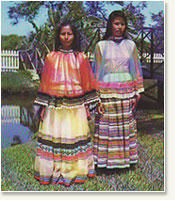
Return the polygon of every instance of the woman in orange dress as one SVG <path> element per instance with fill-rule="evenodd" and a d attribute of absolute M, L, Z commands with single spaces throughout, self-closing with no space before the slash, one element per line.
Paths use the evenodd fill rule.
<path fill-rule="evenodd" d="M 69 23 L 59 25 L 56 38 L 56 50 L 50 53 L 46 56 L 45 63 L 41 76 L 41 81 L 40 88 L 35 103 L 44 106 L 44 110 L 42 116 L 42 120 L 40 121 L 37 148 L 37 152 L 35 162 L 35 178 L 43 184 L 47 184 L 51 183 L 56 184 L 63 184 L 67 186 L 73 183 L 81 183 L 85 181 L 87 177 L 94 177 L 94 171 L 93 152 L 91 144 L 91 137 L 88 122 L 89 105 L 97 105 L 99 99 L 97 93 L 97 85 L 90 65 L 88 60 L 84 54 L 80 52 L 80 44 L 79 35 L 75 27 Z"/>

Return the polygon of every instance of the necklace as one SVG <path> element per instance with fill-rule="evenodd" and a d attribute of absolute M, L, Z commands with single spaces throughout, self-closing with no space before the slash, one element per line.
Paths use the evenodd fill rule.
<path fill-rule="evenodd" d="M 113 41 L 119 44 L 124 38 L 125 37 L 120 36 L 122 37 L 116 37 L 110 36 L 108 39 Z"/>
<path fill-rule="evenodd" d="M 73 49 L 68 50 L 62 49 L 60 49 L 58 50 L 64 53 L 72 53 L 73 51 Z"/>

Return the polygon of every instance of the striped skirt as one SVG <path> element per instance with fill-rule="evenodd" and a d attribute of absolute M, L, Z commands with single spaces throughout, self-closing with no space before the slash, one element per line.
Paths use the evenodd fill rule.
<path fill-rule="evenodd" d="M 83 183 L 87 177 L 94 177 L 94 169 L 93 152 L 89 130 L 86 112 L 85 108 L 83 107 L 68 109 L 65 108 L 61 109 L 49 108 L 47 107 L 43 121 L 40 122 L 35 163 L 35 178 L 43 184 L 63 184 L 67 186 L 73 183 Z"/>
<path fill-rule="evenodd" d="M 95 119 L 95 123 L 94 146 L 94 159 L 95 165 L 99 168 L 107 168 L 109 169 L 130 167 L 130 165 L 138 162 L 137 144 L 137 140 L 136 136 L 137 134 L 136 125 L 136 121 L 134 117 L 133 110 L 132 110 L 135 100 L 134 98 L 128 99 L 120 99 L 112 98 L 110 99 L 102 99 L 102 103 L 104 108 L 104 112 L 101 116 L 96 112 Z"/>

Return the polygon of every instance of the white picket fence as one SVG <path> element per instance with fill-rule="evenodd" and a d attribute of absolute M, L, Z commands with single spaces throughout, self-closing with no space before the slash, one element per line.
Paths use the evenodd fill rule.
<path fill-rule="evenodd" d="M 19 53 L 18 51 L 10 50 L 2 50 L 1 53 L 1 71 L 17 71 L 19 68 Z"/>

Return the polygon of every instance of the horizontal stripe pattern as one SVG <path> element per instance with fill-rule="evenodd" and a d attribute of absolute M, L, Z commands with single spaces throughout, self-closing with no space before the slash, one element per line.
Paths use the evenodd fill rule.
<path fill-rule="evenodd" d="M 35 162 L 35 177 L 40 183 L 45 184 L 63 184 L 67 186 L 74 183 L 81 183 L 85 181 L 89 177 L 93 177 L 94 173 L 94 169 L 93 150 L 89 131 L 88 122 L 86 116 L 86 112 L 85 108 L 63 109 L 47 108 L 43 121 L 40 122 L 36 153 Z"/>
<path fill-rule="evenodd" d="M 135 99 L 117 99 L 113 98 L 111 99 L 102 99 L 102 103 L 104 107 L 104 114 L 100 115 L 96 112 L 95 121 L 94 147 L 95 163 L 98 168 L 103 167 L 111 169 L 114 168 L 122 168 L 129 167 L 131 163 L 137 163 L 138 159 L 137 146 L 137 140 L 136 136 L 137 134 L 136 125 L 136 121 L 133 114 L 132 109 L 133 104 Z"/>
<path fill-rule="evenodd" d="M 85 145 L 90 144 L 91 139 L 90 137 L 85 140 L 80 140 L 72 144 L 64 143 L 57 143 L 47 140 L 40 138 L 38 138 L 38 144 L 48 146 L 55 148 L 66 149 L 73 149 L 83 146 L 87 146 Z"/>
<path fill-rule="evenodd" d="M 39 131 L 38 134 L 38 139 L 40 138 L 46 140 L 46 141 L 50 141 L 54 143 L 69 144 L 73 144 L 79 142 L 81 140 L 87 140 L 89 137 L 88 133 L 87 135 L 83 135 L 72 138 L 68 138 L 61 136 L 63 137 L 58 136 L 56 137 L 52 135 L 43 134 L 42 131 Z"/>
<path fill-rule="evenodd" d="M 83 95 L 78 95 L 74 97 L 65 97 L 67 96 L 60 97 L 52 96 L 48 94 L 40 92 L 38 92 L 37 96 L 34 102 L 37 104 L 44 105 L 49 107 L 60 108 L 70 108 L 81 107 L 85 105 L 85 104 L 89 104 L 93 105 L 93 103 L 99 102 L 99 98 L 96 92 L 96 90 L 92 90 L 92 91 L 84 93 Z"/>
<path fill-rule="evenodd" d="M 86 181 L 87 177 L 93 177 L 94 175 L 93 151 L 92 146 L 89 138 L 88 140 L 81 142 L 74 145 L 73 144 L 68 147 L 67 148 L 67 144 L 56 144 L 54 148 L 50 142 L 42 140 L 37 144 L 37 148 L 36 159 L 39 160 L 35 162 L 35 178 L 43 184 L 63 184 L 67 186 L 74 183 L 82 183 Z M 58 168 L 54 166 L 59 166 Z"/>
<path fill-rule="evenodd" d="M 62 161 L 73 162 L 77 159 L 86 159 L 91 153 L 92 155 L 92 145 L 89 137 L 86 141 L 80 141 L 74 144 L 53 143 L 49 141 L 39 138 L 37 145 L 37 156 L 39 156 L 43 159 L 49 160 Z"/>

